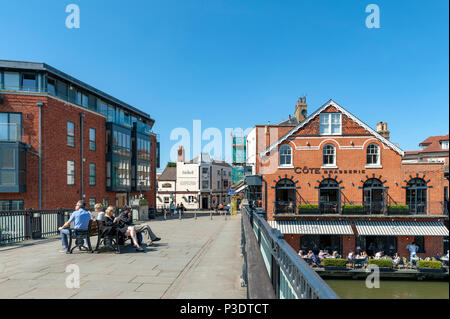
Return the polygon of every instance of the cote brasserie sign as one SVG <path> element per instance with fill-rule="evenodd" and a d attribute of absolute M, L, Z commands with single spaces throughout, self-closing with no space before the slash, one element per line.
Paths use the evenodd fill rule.
<path fill-rule="evenodd" d="M 346 174 L 365 174 L 365 170 L 347 169 L 343 170 L 339 169 L 335 169 L 329 168 L 331 169 L 316 168 L 312 168 L 306 166 L 302 167 L 295 167 L 293 171 L 297 174 L 315 174 L 319 175 L 326 174 L 341 174 L 339 175 Z"/>

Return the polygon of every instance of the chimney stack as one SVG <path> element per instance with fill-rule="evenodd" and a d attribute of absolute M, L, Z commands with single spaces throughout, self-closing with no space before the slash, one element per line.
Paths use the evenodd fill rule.
<path fill-rule="evenodd" d="M 183 164 L 185 161 L 185 151 L 183 146 L 179 146 L 178 151 L 178 162 L 182 162 Z"/>
<path fill-rule="evenodd" d="M 377 133 L 378 133 L 382 136 L 388 140 L 390 139 L 390 132 L 387 128 L 387 123 L 386 123 L 381 122 L 377 123 Z"/>
<path fill-rule="evenodd" d="M 298 121 L 299 122 L 301 122 L 305 120 L 307 116 L 307 108 L 306 97 L 300 97 L 296 104 L 296 108 L 294 114 Z"/>

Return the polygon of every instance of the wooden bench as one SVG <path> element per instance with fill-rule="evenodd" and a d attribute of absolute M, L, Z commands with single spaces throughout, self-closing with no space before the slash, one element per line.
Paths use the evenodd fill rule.
<path fill-rule="evenodd" d="M 117 230 L 104 235 L 102 230 L 105 224 L 104 221 L 98 221 L 97 219 L 96 224 L 97 233 L 95 235 L 91 234 L 91 236 L 97 236 L 97 244 L 94 252 L 99 254 L 99 250 L 101 243 L 105 247 L 113 249 L 116 254 L 120 254 L 120 246 L 125 244 L 128 239 L 132 245 L 132 240 L 131 236 L 123 237 L 121 233 Z M 138 237 L 139 242 L 141 241 L 139 235 Z"/>

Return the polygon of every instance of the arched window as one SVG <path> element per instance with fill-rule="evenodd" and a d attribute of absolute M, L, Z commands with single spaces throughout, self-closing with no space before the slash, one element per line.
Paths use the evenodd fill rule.
<path fill-rule="evenodd" d="M 407 183 L 406 192 L 406 203 L 409 207 L 410 213 L 417 214 L 426 214 L 427 208 L 427 187 L 428 189 L 427 183 L 424 179 L 420 178 L 413 178 Z"/>
<path fill-rule="evenodd" d="M 380 163 L 380 150 L 378 145 L 374 143 L 371 143 L 367 148 L 367 165 L 379 165 Z"/>
<path fill-rule="evenodd" d="M 292 164 L 292 148 L 288 145 L 285 144 L 280 147 L 279 161 L 279 165 L 282 166 L 291 166 Z"/>
<path fill-rule="evenodd" d="M 296 212 L 296 192 L 297 188 L 294 181 L 287 178 L 285 178 L 278 181 L 275 187 L 275 194 L 276 198 L 275 207 L 275 212 L 279 214 L 280 213 L 287 213 L 291 214 Z"/>
<path fill-rule="evenodd" d="M 336 165 L 336 159 L 335 148 L 333 145 L 329 144 L 327 144 L 323 149 L 323 165 L 326 166 L 332 166 Z"/>
<path fill-rule="evenodd" d="M 370 178 L 364 183 L 363 188 L 363 200 L 364 212 L 370 214 L 380 214 L 385 212 L 386 189 L 383 184 L 381 180 L 377 178 Z"/>
<path fill-rule="evenodd" d="M 325 178 L 319 185 L 319 209 L 321 213 L 338 213 L 340 209 L 340 190 L 339 183 L 335 179 L 331 178 Z"/>

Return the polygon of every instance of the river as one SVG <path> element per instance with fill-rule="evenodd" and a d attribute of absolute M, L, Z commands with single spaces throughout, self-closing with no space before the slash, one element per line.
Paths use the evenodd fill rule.
<path fill-rule="evenodd" d="M 365 285 L 365 280 L 325 280 L 327 284 L 331 287 L 340 298 L 345 299 L 449 299 L 449 281 L 398 281 L 386 280 L 380 282 L 380 288 L 367 289 Z"/>

